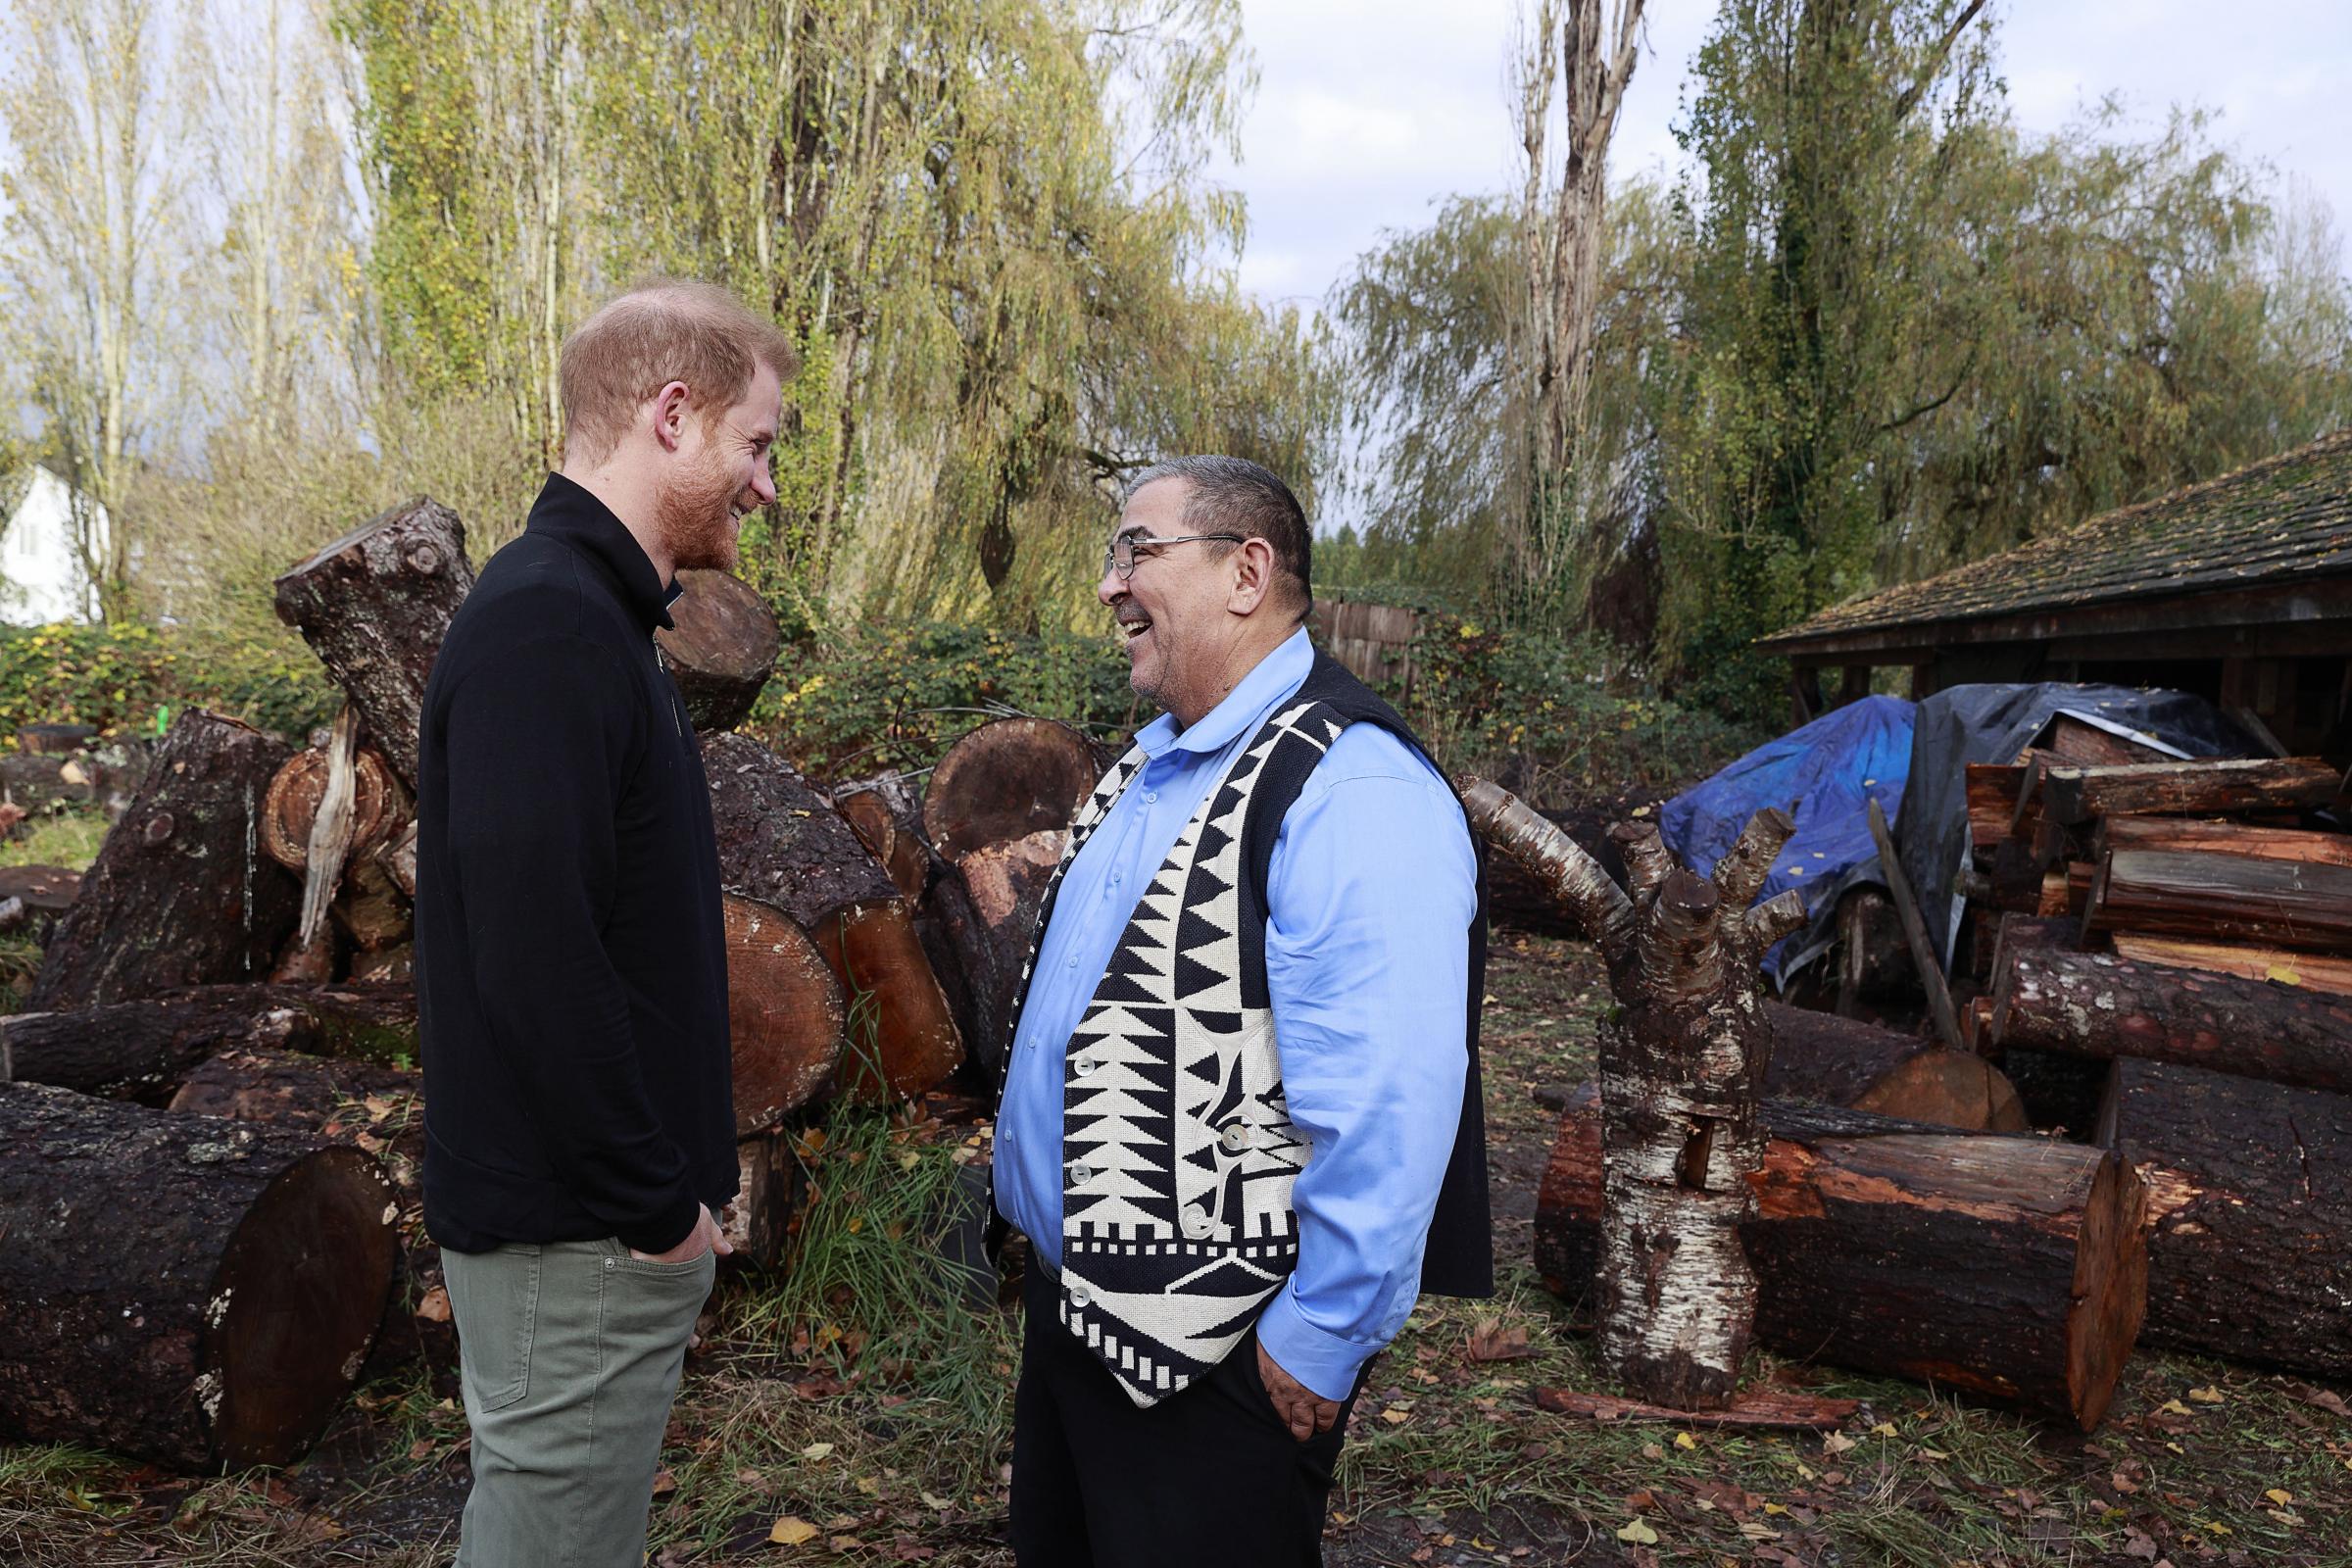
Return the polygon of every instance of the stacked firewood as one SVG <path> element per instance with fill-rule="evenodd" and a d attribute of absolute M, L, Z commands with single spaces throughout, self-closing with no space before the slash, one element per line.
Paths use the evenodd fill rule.
<path fill-rule="evenodd" d="M 211 711 L 182 713 L 77 886 L 13 890 L 62 901 L 24 1012 L 0 1022 L 0 1438 L 85 1442 L 190 1468 L 290 1461 L 311 1444 L 369 1361 L 421 1355 L 443 1376 L 455 1365 L 447 1298 L 421 1218 L 422 1050 L 411 974 L 418 732 L 425 682 L 449 622 L 474 581 L 458 517 L 424 499 L 375 517 L 279 578 L 276 602 L 347 696 L 344 711 L 303 751 Z M 1038 896 L 1105 760 L 1076 729 L 1024 717 L 982 724 L 927 772 L 822 789 L 736 726 L 747 717 L 780 652 L 776 618 L 758 593 L 724 574 L 689 571 L 659 645 L 700 736 L 723 875 L 735 1101 L 745 1184 L 728 1221 L 743 1259 L 773 1267 L 787 1256 L 800 1183 L 795 1140 L 821 1106 L 842 1096 L 883 1104 L 921 1095 L 1000 1049 Z"/>
<path fill-rule="evenodd" d="M 2082 760 L 2046 756 L 1968 771 L 1972 833 L 1982 859 L 1975 895 L 1978 995 L 1962 1016 L 1969 1041 L 2014 1075 L 2037 1120 L 2059 1124 L 2132 1159 L 2151 1184 L 2147 1342 L 2338 1378 L 2352 1373 L 2352 836 L 2328 825 L 2344 777 L 2322 759 Z"/>

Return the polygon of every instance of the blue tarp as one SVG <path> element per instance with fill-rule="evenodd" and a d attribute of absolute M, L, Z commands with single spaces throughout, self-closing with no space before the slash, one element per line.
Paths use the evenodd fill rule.
<path fill-rule="evenodd" d="M 1686 864 L 1705 875 L 1757 811 L 1775 806 L 1790 812 L 1796 827 L 1758 897 L 1768 899 L 1790 887 L 1801 891 L 1811 919 L 1808 927 L 1786 938 L 1767 955 L 1764 969 L 1779 984 L 1826 948 L 1833 935 L 1838 898 L 1855 880 L 1881 881 L 1865 802 L 1876 797 L 1890 823 L 1899 815 L 1913 750 L 1914 703 L 1874 695 L 1840 707 L 1745 756 L 1660 808 L 1662 840 Z"/>

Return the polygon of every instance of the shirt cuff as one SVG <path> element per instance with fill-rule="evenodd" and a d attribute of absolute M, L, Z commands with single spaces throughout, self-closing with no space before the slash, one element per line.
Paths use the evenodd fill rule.
<path fill-rule="evenodd" d="M 1307 1321 L 1297 1300 L 1295 1278 L 1286 1282 L 1257 1322 L 1257 1342 L 1278 1366 L 1319 1397 L 1342 1402 L 1350 1396 L 1363 1364 L 1387 1343 L 1360 1343 L 1320 1328 Z"/>

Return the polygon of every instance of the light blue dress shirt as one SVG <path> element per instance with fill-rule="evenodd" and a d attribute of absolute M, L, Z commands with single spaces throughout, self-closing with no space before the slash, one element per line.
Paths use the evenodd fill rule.
<path fill-rule="evenodd" d="M 1476 908 L 1476 859 L 1460 808 L 1432 766 L 1383 727 L 1351 724 L 1318 763 L 1283 820 L 1268 869 L 1267 971 L 1289 1113 L 1313 1150 L 1292 1195 L 1301 1227 L 1298 1266 L 1259 1319 L 1259 1342 L 1279 1365 L 1320 1396 L 1346 1398 L 1364 1361 L 1399 1332 L 1417 1297 L 1427 1231 L 1456 1134 L 1466 1073 L 1467 930 Z M 1067 869 L 1042 945 L 1009 1063 L 994 1149 L 996 1204 L 1050 1267 L 1060 1267 L 1064 1062 L 1066 1048 L 1141 894 L 1230 760 L 1307 677 L 1314 654 L 1302 629 L 1262 661 L 1217 708 L 1182 733 L 1165 713 L 1136 736 L 1149 760 Z"/>

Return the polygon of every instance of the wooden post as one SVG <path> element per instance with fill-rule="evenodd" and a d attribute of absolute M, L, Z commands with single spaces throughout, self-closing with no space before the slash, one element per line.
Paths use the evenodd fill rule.
<path fill-rule="evenodd" d="M 1930 941 L 1912 889 L 1903 871 L 1880 803 L 1874 796 L 1867 804 L 1869 826 L 1882 861 L 1882 868 L 1895 903 L 1940 1038 L 1948 1049 L 1958 1051 L 1966 1049 L 1938 956 Z"/>
<path fill-rule="evenodd" d="M 1845 706 L 1869 694 L 1873 665 L 1858 663 L 1850 663 L 1842 666 L 1838 706 Z"/>

